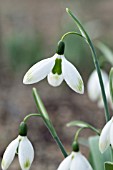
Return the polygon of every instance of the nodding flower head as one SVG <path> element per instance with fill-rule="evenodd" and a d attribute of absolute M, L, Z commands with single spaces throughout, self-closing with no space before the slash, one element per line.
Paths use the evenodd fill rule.
<path fill-rule="evenodd" d="M 65 58 L 64 53 L 65 46 L 64 42 L 60 41 L 58 44 L 58 48 L 55 55 L 53 57 L 46 59 L 43 60 L 37 63 L 31 67 L 25 75 L 23 81 L 24 84 L 31 84 L 36 83 L 40 81 L 46 77 L 47 76 L 48 83 L 52 86 L 57 87 L 55 86 L 59 86 L 65 79 L 65 81 L 71 89 L 78 93 L 83 94 L 84 92 L 84 86 L 83 81 L 79 73 L 75 67 Z"/>
<path fill-rule="evenodd" d="M 12 162 L 14 158 L 16 153 L 18 154 L 19 162 L 22 170 L 29 170 L 33 161 L 34 157 L 34 151 L 33 147 L 31 143 L 27 137 L 28 136 L 24 136 L 26 133 L 26 124 L 25 126 L 23 122 L 21 125 L 21 127 L 22 127 L 20 131 L 21 135 L 20 135 L 14 140 L 9 144 L 4 153 L 1 165 L 2 169 L 3 170 L 7 170 L 10 165 Z"/>
<path fill-rule="evenodd" d="M 104 152 L 110 145 L 110 143 L 113 148 L 113 118 L 112 116 L 111 120 L 108 121 L 102 130 L 99 140 L 99 148 L 101 152 L 101 153 L 105 153 Z"/>
<path fill-rule="evenodd" d="M 62 161 L 57 170 L 93 170 L 91 166 L 85 157 L 79 152 L 74 152 L 74 151 Z"/>
<path fill-rule="evenodd" d="M 95 69 L 91 74 L 88 81 L 87 88 L 89 98 L 93 101 L 97 101 L 99 107 L 104 107 L 104 104 L 103 103 L 101 90 L 98 77 L 97 72 Z M 108 82 L 108 76 L 106 72 L 102 70 L 101 71 L 102 77 L 105 88 L 106 86 L 106 85 Z"/>

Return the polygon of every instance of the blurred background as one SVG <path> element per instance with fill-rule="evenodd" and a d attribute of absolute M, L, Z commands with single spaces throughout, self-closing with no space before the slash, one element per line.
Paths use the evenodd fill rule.
<path fill-rule="evenodd" d="M 74 64 L 80 72 L 83 78 L 85 86 L 85 94 L 81 96 L 75 93 L 63 82 L 61 86 L 57 88 L 50 87 L 48 84 L 46 79 L 37 84 L 25 86 L 22 82 L 23 77 L 26 72 L 33 64 L 42 59 L 52 56 L 55 52 L 57 44 L 63 34 L 69 31 L 77 30 L 74 23 L 65 11 L 66 6 L 71 9 L 81 21 L 94 42 L 95 43 L 97 39 L 103 42 L 113 49 L 113 0 L 97 0 L 93 1 L 89 0 L 83 0 L 79 1 L 75 0 L 67 1 L 69 0 L 13 0 L 0 0 L 0 135 L 0 157 L 1 159 L 7 145 L 18 135 L 18 128 L 19 124 L 28 113 L 37 112 L 36 107 L 32 95 L 32 88 L 36 87 L 45 105 L 55 127 L 57 132 L 67 151 L 67 152 L 71 152 L 71 144 L 77 128 L 67 128 L 65 124 L 73 120 L 79 120 L 86 121 L 99 128 L 101 128 L 105 122 L 103 111 L 105 110 L 97 108 L 97 104 L 90 101 L 87 94 L 87 80 L 94 67 L 90 51 L 86 43 L 76 36 L 70 36 L 65 39 L 66 45 L 66 49 L 65 54 L 68 60 Z M 34 145 L 35 151 L 35 158 L 31 170 L 41 169 L 42 170 L 47 169 L 51 170 L 56 169 L 63 158 L 61 153 L 44 124 L 43 121 L 36 117 L 29 119 L 28 124 L 29 129 L 28 136 Z M 20 170 L 17 156 L 13 163 L 8 170 Z M 96 135 L 89 130 L 86 130 L 80 134 L 87 140 L 89 135 Z M 81 145 L 81 150 L 84 155 L 88 156 L 88 148 Z M 106 63 L 106 70 L 109 72 L 110 65 Z M 98 49 L 97 51 L 98 55 L 100 55 Z"/>

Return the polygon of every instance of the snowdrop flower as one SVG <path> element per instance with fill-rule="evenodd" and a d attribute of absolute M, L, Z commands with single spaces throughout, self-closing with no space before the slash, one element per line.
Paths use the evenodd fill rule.
<path fill-rule="evenodd" d="M 108 82 L 105 88 L 105 89 L 107 100 L 111 108 L 112 110 L 113 108 L 113 104 L 110 92 L 109 82 Z"/>
<path fill-rule="evenodd" d="M 98 77 L 97 72 L 95 69 L 90 76 L 88 81 L 87 88 L 89 98 L 93 101 L 97 101 L 99 107 L 104 107 L 102 97 L 100 85 Z M 109 79 L 107 73 L 105 71 L 101 70 L 102 77 L 105 88 L 106 88 L 106 86 L 108 83 Z M 106 89 L 105 90 L 106 92 Z"/>
<path fill-rule="evenodd" d="M 113 148 L 113 118 L 112 116 L 111 120 L 109 120 L 102 130 L 99 140 L 99 148 L 101 152 L 101 153 L 105 153 L 104 152 L 109 146 L 111 144 Z"/>
<path fill-rule="evenodd" d="M 64 42 L 60 41 L 58 45 L 58 48 L 56 53 L 53 57 L 46 59 L 43 60 L 37 63 L 31 67 L 25 75 L 23 81 L 24 84 L 32 84 L 40 81 L 46 77 L 47 76 L 48 83 L 52 86 L 57 87 L 55 86 L 59 86 L 62 82 L 64 79 L 65 81 L 71 89 L 78 93 L 83 94 L 84 90 L 83 80 L 82 79 L 79 73 L 75 67 L 65 58 L 64 54 L 64 50 L 65 46 Z"/>
<path fill-rule="evenodd" d="M 21 134 L 22 134 L 22 136 L 20 135 L 7 146 L 9 147 L 7 147 L 3 156 L 3 157 L 1 165 L 2 169 L 3 170 L 9 169 L 8 168 L 12 162 L 14 158 L 16 153 L 18 153 L 19 162 L 22 170 L 29 170 L 33 161 L 34 157 L 34 151 L 33 147 L 31 143 L 27 137 L 28 136 L 24 136 L 23 133 L 24 132 L 25 135 L 25 132 L 26 134 L 25 129 L 22 130 L 24 130 Z"/>
<path fill-rule="evenodd" d="M 71 154 L 62 161 L 57 170 L 93 170 L 91 166 L 85 157 L 79 152 L 74 152 L 74 150 Z"/>

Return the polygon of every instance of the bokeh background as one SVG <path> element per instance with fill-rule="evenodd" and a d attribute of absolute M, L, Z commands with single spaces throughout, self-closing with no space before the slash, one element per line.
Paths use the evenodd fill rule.
<path fill-rule="evenodd" d="M 67 128 L 65 124 L 73 120 L 82 120 L 92 124 L 98 128 L 102 127 L 105 121 L 103 112 L 105 110 L 97 108 L 97 104 L 90 101 L 87 94 L 87 83 L 88 77 L 94 68 L 93 62 L 91 56 L 90 50 L 85 42 L 79 38 L 74 36 L 70 36 L 65 39 L 66 45 L 66 49 L 65 54 L 68 60 L 74 64 L 80 72 L 83 78 L 85 86 L 85 95 L 79 95 L 75 93 L 64 83 L 58 88 L 54 88 L 49 86 L 46 79 L 37 84 L 26 86 L 22 84 L 23 77 L 26 72 L 33 64 L 42 59 L 52 56 L 55 52 L 57 44 L 63 34 L 68 31 L 72 31 L 76 30 L 75 24 L 73 22 L 65 12 L 66 7 L 70 8 L 78 17 L 84 25 L 95 44 L 96 40 L 100 40 L 107 44 L 112 50 L 113 46 L 113 0 L 97 0 L 93 1 L 89 0 L 83 0 L 79 1 L 75 0 L 67 1 L 69 0 L 12 0 L 0 0 L 0 158 L 1 158 L 6 147 L 18 134 L 18 128 L 19 124 L 28 113 L 37 112 L 36 107 L 32 95 L 32 88 L 36 87 L 45 105 L 57 132 L 67 151 L 71 152 L 71 144 L 77 128 Z M 35 158 L 31 170 L 41 169 L 42 170 L 46 169 L 51 170 L 56 169 L 63 158 L 61 153 L 44 124 L 43 121 L 36 117 L 29 119 L 28 124 L 29 130 L 28 135 L 34 146 L 35 150 Z M 95 134 L 89 130 L 85 130 L 80 136 L 85 139 L 85 143 L 87 146 L 87 137 Z M 8 170 L 16 170 L 20 169 L 17 156 L 13 163 Z M 89 152 L 88 147 L 81 145 L 81 152 L 88 157 Z M 109 72 L 110 65 L 106 64 L 105 68 Z M 100 55 L 98 51 L 96 52 Z"/>

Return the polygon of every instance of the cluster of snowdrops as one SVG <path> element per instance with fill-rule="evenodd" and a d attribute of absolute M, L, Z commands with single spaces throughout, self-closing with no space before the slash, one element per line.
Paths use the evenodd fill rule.
<path fill-rule="evenodd" d="M 49 130 L 52 136 L 58 145 L 60 149 L 64 156 L 64 160 L 60 164 L 57 169 L 60 170 L 93 170 L 93 168 L 90 164 L 88 160 L 84 157 L 80 151 L 78 139 L 79 133 L 82 129 L 81 127 L 76 134 L 72 144 L 72 152 L 68 155 L 56 132 L 54 128 L 47 112 L 35 88 L 33 90 L 34 99 L 36 103 L 39 112 L 34 114 L 28 114 L 20 124 L 19 129 L 19 133 L 18 137 L 9 144 L 4 153 L 1 165 L 2 169 L 4 170 L 8 169 L 14 158 L 17 153 L 18 155 L 20 166 L 22 170 L 29 170 L 33 161 L 34 157 L 34 150 L 32 145 L 30 141 L 27 136 L 27 120 L 32 116 L 37 116 L 42 117 L 45 124 Z M 75 92 L 82 94 L 84 93 L 84 84 L 82 78 L 80 74 L 73 64 L 68 61 L 64 55 L 65 49 L 66 48 L 64 40 L 66 36 L 73 34 L 77 36 L 81 36 L 90 46 L 92 42 L 82 26 L 79 21 L 72 13 L 68 8 L 67 10 L 68 14 L 72 17 L 80 30 L 80 33 L 74 32 L 69 32 L 63 35 L 61 39 L 58 44 L 56 52 L 54 56 L 43 60 L 37 63 L 31 67 L 25 75 L 23 81 L 24 84 L 31 84 L 36 83 L 42 80 L 47 77 L 48 82 L 50 85 L 55 87 L 60 86 L 63 81 L 64 80 L 69 87 Z M 88 82 L 88 92 L 89 96 L 93 101 L 97 101 L 99 106 L 105 107 L 106 124 L 100 133 L 95 127 L 91 128 L 100 135 L 99 142 L 99 149 L 102 154 L 111 144 L 113 147 L 113 138 L 112 134 L 113 130 L 113 118 L 110 119 L 108 109 L 106 104 L 107 99 L 112 108 L 112 101 L 109 86 L 109 79 L 107 73 L 99 68 L 98 62 L 96 62 L 96 69 L 91 75 Z M 95 53 L 93 48 L 91 45 L 91 49 L 93 52 L 93 60 L 98 60 L 95 57 Z M 104 91 L 104 86 L 106 87 Z"/>

